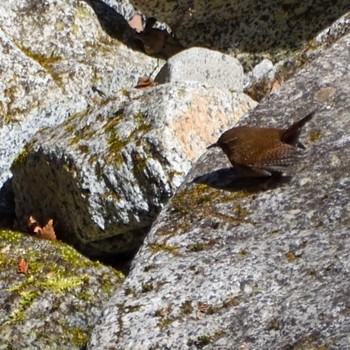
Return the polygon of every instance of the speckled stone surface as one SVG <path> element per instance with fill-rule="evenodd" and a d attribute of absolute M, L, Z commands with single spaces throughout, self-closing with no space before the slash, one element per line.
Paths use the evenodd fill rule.
<path fill-rule="evenodd" d="M 110 296 L 121 284 L 124 277 L 120 272 L 96 262 L 92 262 L 78 253 L 71 247 L 57 241 L 52 242 L 36 238 L 24 234 L 0 229 L 0 350 L 12 350 L 75 350 L 82 349 L 86 344 L 94 324 L 102 309 Z M 26 273 L 19 273 L 19 263 L 22 259 L 28 263 L 28 269 Z"/>
<path fill-rule="evenodd" d="M 207 145 L 217 138 L 223 130 L 233 125 L 246 112 L 257 104 L 246 95 L 203 85 L 195 83 L 164 84 L 144 90 L 133 89 L 125 90 L 114 96 L 106 99 L 98 105 L 72 116 L 68 121 L 53 129 L 46 129 L 37 134 L 12 166 L 17 218 L 24 228 L 30 214 L 45 223 L 52 217 L 56 223 L 59 237 L 77 245 L 89 254 L 116 253 L 129 252 L 138 248 L 147 230 L 165 203 L 180 185 L 191 166 L 203 153 Z"/>
<path fill-rule="evenodd" d="M 286 126 L 315 108 L 319 108 L 313 120 L 304 127 L 301 138 L 308 151 L 307 160 L 293 178 L 261 184 L 236 178 L 225 156 L 217 149 L 210 150 L 198 161 L 177 193 L 160 214 L 135 259 L 130 273 L 121 289 L 113 296 L 94 330 L 88 350 L 124 349 L 179 349 L 247 349 L 251 350 L 272 349 L 325 349 L 340 350 L 349 349 L 350 339 L 349 287 L 350 269 L 350 135 L 350 84 L 350 35 L 336 43 L 320 57 L 258 105 L 251 115 L 241 120 L 240 124 L 267 126 Z"/>
<path fill-rule="evenodd" d="M 225 89 L 230 89 L 241 92 L 243 89 L 243 69 L 238 60 L 230 56 L 214 50 L 210 50 L 203 48 L 190 48 L 179 53 L 168 59 L 166 63 L 159 72 L 155 78 L 156 81 L 160 83 L 172 82 L 197 81 L 212 86 Z"/>
<path fill-rule="evenodd" d="M 10 0 L 2 3 L 0 17 L 0 189 L 11 176 L 9 168 L 13 160 L 25 144 L 41 128 L 57 125 L 71 115 L 99 102 L 101 94 L 108 95 L 121 89 L 134 86 L 140 76 L 153 71 L 158 64 L 157 60 L 131 50 L 119 41 L 112 38 L 104 32 L 92 8 L 83 1 L 71 0 L 45 0 L 37 2 L 32 0 Z M 4 205 L 4 197 L 0 197 L 0 213 Z"/>
<path fill-rule="evenodd" d="M 257 1 L 225 0 L 208 1 L 202 0 L 193 1 L 189 0 L 178 1 L 174 0 L 161 1 L 157 0 L 146 1 L 142 0 L 132 0 L 133 4 L 147 15 L 151 15 L 168 24 L 173 30 L 176 36 L 185 47 L 200 46 L 219 50 L 223 52 L 232 52 L 246 63 L 247 71 L 251 68 L 250 63 L 263 56 L 275 62 L 290 56 L 294 56 L 295 52 L 301 49 L 320 32 L 328 27 L 336 20 L 350 10 L 349 1 L 345 0 L 328 1 L 320 0 L 294 1 L 286 0 L 274 1 L 270 0 L 261 2 Z"/>

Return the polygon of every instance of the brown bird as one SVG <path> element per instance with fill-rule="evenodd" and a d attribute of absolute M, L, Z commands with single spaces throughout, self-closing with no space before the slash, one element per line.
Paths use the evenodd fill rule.
<path fill-rule="evenodd" d="M 265 177 L 280 174 L 287 173 L 290 168 L 300 162 L 303 155 L 302 149 L 306 148 L 298 141 L 302 127 L 311 119 L 316 111 L 313 111 L 300 120 L 296 122 L 286 129 L 272 128 L 264 128 L 244 126 L 236 127 L 230 129 L 223 133 L 216 143 L 209 146 L 208 149 L 214 147 L 220 147 L 227 156 L 236 172 L 241 176 L 246 177 Z"/>

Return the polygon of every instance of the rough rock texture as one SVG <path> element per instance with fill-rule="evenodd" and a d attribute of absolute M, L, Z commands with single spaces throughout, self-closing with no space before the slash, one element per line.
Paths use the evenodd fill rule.
<path fill-rule="evenodd" d="M 57 230 L 64 239 L 76 244 L 91 254 L 128 252 L 138 247 L 145 231 L 149 227 L 164 204 L 172 195 L 183 180 L 195 160 L 199 158 L 207 146 L 226 129 L 231 126 L 247 111 L 257 104 L 245 95 L 202 85 L 198 83 L 163 84 L 146 90 L 124 90 L 113 98 L 106 99 L 101 105 L 72 116 L 67 122 L 53 129 L 47 129 L 37 134 L 33 141 L 17 159 L 12 166 L 17 218 L 24 224 L 31 214 L 44 224 L 52 217 L 57 224 Z"/>
<path fill-rule="evenodd" d="M 198 81 L 213 86 L 230 89 L 237 91 L 243 91 L 243 69 L 238 60 L 228 55 L 223 54 L 217 51 L 205 49 L 206 48 L 190 48 L 192 49 L 185 50 L 170 58 L 157 75 L 155 79 L 159 83 L 171 82 L 194 81 Z"/>
<path fill-rule="evenodd" d="M 173 30 L 180 41 L 185 47 L 196 46 L 202 46 L 219 50 L 225 52 L 233 52 L 240 57 L 246 57 L 246 63 L 264 55 L 274 61 L 284 58 L 294 51 L 303 47 L 321 31 L 329 26 L 350 9 L 349 1 L 345 0 L 327 1 L 322 0 L 292 1 L 288 0 L 259 2 L 255 1 L 225 0 L 221 1 L 187 0 L 182 1 L 174 0 L 161 1 L 157 0 L 146 1 L 142 0 L 131 0 L 133 4 L 147 15 L 151 15 L 168 24 Z"/>
<path fill-rule="evenodd" d="M 261 183 L 236 177 L 223 153 L 218 149 L 209 150 L 196 164 L 189 174 L 185 183 L 160 214 L 135 259 L 131 271 L 122 288 L 113 296 L 98 323 L 88 346 L 88 350 L 121 349 L 253 349 L 325 349 L 340 350 L 349 349 L 350 339 L 349 287 L 350 267 L 350 173 L 350 115 L 349 84 L 350 36 L 345 36 L 319 58 L 263 101 L 241 124 L 286 126 L 315 108 L 319 108 L 314 118 L 303 130 L 301 139 L 309 153 L 306 162 L 294 177 Z"/>
<path fill-rule="evenodd" d="M 134 6 L 127 0 L 103 0 L 102 2 L 106 4 L 113 9 L 119 14 L 123 16 L 126 20 L 130 20 L 135 14 L 141 14 L 139 13 L 141 12 L 134 8 Z M 93 0 L 84 0 L 88 2 L 93 2 Z"/>
<path fill-rule="evenodd" d="M 56 241 L 52 242 L 9 231 L 0 230 L 0 349 L 27 350 L 67 350 L 80 349 L 86 344 L 96 319 L 110 296 L 120 285 L 123 279 L 123 275 L 112 268 L 104 266 L 99 263 L 90 261 L 65 244 Z M 28 263 L 28 269 L 26 273 L 19 273 L 19 264 L 22 260 Z M 25 268 L 22 261 L 22 272 Z"/>
<path fill-rule="evenodd" d="M 42 128 L 59 124 L 70 115 L 99 102 L 101 94 L 109 95 L 123 88 L 134 86 L 140 76 L 151 73 L 157 65 L 157 61 L 142 54 L 132 51 L 118 41 L 111 38 L 103 31 L 92 8 L 83 1 L 44 0 L 39 2 L 31 0 L 18 1 L 10 0 L 1 4 L 0 22 L 0 188 L 10 176 L 9 167 L 16 155 L 35 132 Z"/>
<path fill-rule="evenodd" d="M 269 94 L 276 84 L 278 84 L 277 87 L 281 84 L 278 78 L 283 78 L 277 76 L 277 68 L 270 60 L 264 59 L 252 69 L 252 71 L 245 75 L 244 80 L 244 92 L 257 101 L 261 101 L 263 98 Z"/>

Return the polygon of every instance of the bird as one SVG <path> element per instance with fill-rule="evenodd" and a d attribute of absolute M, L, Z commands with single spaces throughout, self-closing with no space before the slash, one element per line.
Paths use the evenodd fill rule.
<path fill-rule="evenodd" d="M 289 175 L 291 169 L 300 162 L 303 158 L 305 148 L 303 144 L 299 142 L 299 137 L 303 126 L 312 119 L 316 111 L 312 111 L 300 120 L 294 123 L 286 129 L 267 127 L 240 126 L 229 129 L 220 136 L 217 142 L 207 147 L 208 149 L 218 147 L 225 153 L 237 174 L 241 177 L 270 177 L 276 175 Z"/>

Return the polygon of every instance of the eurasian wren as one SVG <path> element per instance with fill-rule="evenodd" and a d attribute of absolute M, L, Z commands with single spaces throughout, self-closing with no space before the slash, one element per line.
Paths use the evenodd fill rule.
<path fill-rule="evenodd" d="M 209 146 L 208 149 L 214 147 L 220 147 L 227 156 L 234 169 L 240 176 L 247 177 L 265 177 L 280 174 L 287 173 L 290 168 L 299 163 L 303 155 L 302 149 L 306 148 L 298 141 L 302 127 L 313 117 L 315 110 L 296 122 L 286 129 L 272 128 L 262 128 L 245 126 L 235 127 L 223 133 L 216 143 Z"/>

